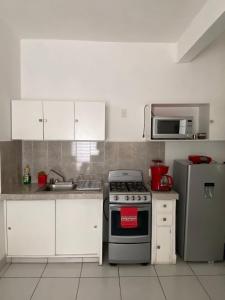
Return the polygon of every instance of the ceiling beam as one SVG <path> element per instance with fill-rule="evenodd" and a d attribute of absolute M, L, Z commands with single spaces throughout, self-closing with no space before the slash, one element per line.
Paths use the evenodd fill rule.
<path fill-rule="evenodd" d="M 181 37 L 177 44 L 177 62 L 190 62 L 222 33 L 225 31 L 225 0 L 208 0 L 199 13 L 193 20 L 189 27 L 185 31 Z"/>

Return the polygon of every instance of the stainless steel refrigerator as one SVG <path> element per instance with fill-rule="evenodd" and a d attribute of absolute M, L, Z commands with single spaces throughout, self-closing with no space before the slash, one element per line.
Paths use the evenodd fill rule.
<path fill-rule="evenodd" d="M 182 257 L 186 261 L 197 261 L 201 262 L 208 261 L 219 261 L 223 260 L 224 256 L 225 230 L 225 165 L 217 163 L 205 164 L 192 164 L 188 161 L 182 160 L 176 160 L 174 163 L 174 188 L 179 194 L 179 200 L 177 201 L 176 228 L 176 232 L 177 254 Z"/>

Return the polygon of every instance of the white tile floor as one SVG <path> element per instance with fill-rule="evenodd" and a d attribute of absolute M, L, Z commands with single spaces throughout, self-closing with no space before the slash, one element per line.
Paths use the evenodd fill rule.
<path fill-rule="evenodd" d="M 31 263 L 23 264 L 16 263 L 5 266 L 0 272 L 0 300 L 97 300 L 191 300 L 225 300 L 225 263 L 205 264 L 188 264 L 179 260 L 176 265 L 163 265 L 151 266 L 133 265 L 111 266 L 107 264 L 100 266 L 95 263 L 55 263 L 47 264 L 41 263 L 37 264 Z"/>

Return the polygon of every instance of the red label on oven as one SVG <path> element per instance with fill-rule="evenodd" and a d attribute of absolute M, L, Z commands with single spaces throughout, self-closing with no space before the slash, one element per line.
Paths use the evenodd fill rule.
<path fill-rule="evenodd" d="M 122 207 L 120 210 L 120 222 L 121 228 L 137 228 L 138 226 L 138 209 L 135 207 Z"/>

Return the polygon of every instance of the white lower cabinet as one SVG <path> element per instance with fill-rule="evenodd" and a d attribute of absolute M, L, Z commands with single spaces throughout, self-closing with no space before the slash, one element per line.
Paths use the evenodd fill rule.
<path fill-rule="evenodd" d="M 75 200 L 56 200 L 56 255 L 68 255 L 74 256 L 72 255 L 80 256 L 84 255 L 88 256 L 99 257 L 100 262 L 101 264 L 102 250 L 102 200 L 98 199 L 77 199 Z"/>
<path fill-rule="evenodd" d="M 55 200 L 31 200 L 23 201 L 17 200 L 19 201 L 7 201 L 6 207 L 7 215 L 7 250 L 8 256 L 50 256 L 55 254 Z"/>
<path fill-rule="evenodd" d="M 20 200 L 14 201 L 10 200 L 6 201 L 6 229 L 7 255 L 11 257 L 54 257 L 75 257 L 99 260 L 100 265 L 102 262 L 102 237 L 103 201 L 100 197 L 99 199 L 77 199 L 43 200 Z"/>
<path fill-rule="evenodd" d="M 158 194 L 156 193 L 152 193 L 152 251 L 151 256 L 152 264 L 172 264 L 176 263 L 175 244 L 175 225 L 176 205 L 176 201 L 178 198 L 178 193 L 170 193 L 168 197 L 167 198 L 165 192 L 165 199 L 172 197 L 172 199 L 168 200 L 159 200 L 163 198 L 163 193 Z"/>
<path fill-rule="evenodd" d="M 171 229 L 169 226 L 163 227 L 164 226 L 161 226 L 157 227 L 156 247 L 156 261 L 153 263 L 167 263 L 172 262 L 172 234 Z"/>

